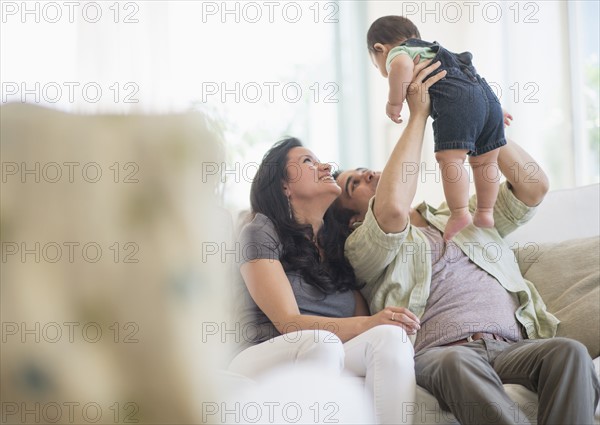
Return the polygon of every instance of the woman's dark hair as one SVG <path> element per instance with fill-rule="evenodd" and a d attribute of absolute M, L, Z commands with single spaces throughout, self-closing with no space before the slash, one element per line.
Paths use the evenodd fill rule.
<path fill-rule="evenodd" d="M 286 138 L 278 142 L 265 154 L 252 183 L 250 197 L 252 212 L 264 214 L 273 222 L 283 248 L 280 260 L 285 271 L 297 273 L 302 276 L 307 283 L 319 289 L 325 294 L 361 288 L 357 281 L 352 267 L 344 255 L 344 238 L 340 237 L 344 229 L 334 218 L 329 208 L 324 217 L 324 223 L 317 235 L 317 239 L 324 252 L 324 258 L 322 262 L 318 249 L 312 241 L 314 236 L 312 226 L 298 223 L 291 215 L 287 197 L 284 192 L 283 183 L 288 181 L 287 169 L 288 153 L 293 147 L 303 147 L 302 143 L 297 138 Z"/>
<path fill-rule="evenodd" d="M 421 37 L 418 28 L 406 17 L 390 15 L 379 18 L 373 22 L 368 31 L 367 36 L 367 44 L 370 52 L 375 53 L 374 45 L 377 43 L 386 44 L 397 44 L 405 40 L 412 38 L 420 39 Z"/>

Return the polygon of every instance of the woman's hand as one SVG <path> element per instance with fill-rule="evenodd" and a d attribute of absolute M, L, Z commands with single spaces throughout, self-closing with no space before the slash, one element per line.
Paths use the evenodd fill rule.
<path fill-rule="evenodd" d="M 428 90 L 432 85 L 446 76 L 447 72 L 444 70 L 430 78 L 425 82 L 422 81 L 442 64 L 439 61 L 432 64 L 430 60 L 417 64 L 414 68 L 413 79 L 408 88 L 406 98 L 411 114 L 420 114 L 429 115 L 430 109 L 430 100 Z"/>
<path fill-rule="evenodd" d="M 415 334 L 420 328 L 420 322 L 417 316 L 406 308 L 400 307 L 389 306 L 369 318 L 368 323 L 368 329 L 380 325 L 395 325 L 401 327 L 410 335 Z"/>

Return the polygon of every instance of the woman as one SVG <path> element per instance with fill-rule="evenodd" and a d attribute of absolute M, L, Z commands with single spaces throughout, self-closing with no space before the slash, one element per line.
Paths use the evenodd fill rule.
<path fill-rule="evenodd" d="M 254 344 L 236 356 L 229 369 L 252 378 L 274 366 L 292 363 L 311 364 L 337 374 L 344 368 L 366 378 L 366 385 L 371 389 L 377 418 L 380 423 L 399 423 L 404 419 L 403 406 L 415 401 L 414 351 L 406 333 L 413 334 L 419 329 L 419 319 L 406 308 L 388 307 L 371 317 L 351 267 L 345 257 L 340 235 L 341 229 L 328 209 L 342 191 L 331 174 L 331 165 L 322 163 L 296 139 L 290 137 L 275 144 L 264 157 L 251 188 L 252 221 L 243 228 L 240 237 L 242 253 L 240 271 L 252 300 L 246 310 L 244 338 Z M 438 80 L 433 76 L 426 84 L 417 84 L 416 97 L 425 94 L 423 88 Z M 417 77 L 419 83 L 437 66 L 433 65 Z M 425 62 L 415 68 L 415 75 L 430 63 Z"/>

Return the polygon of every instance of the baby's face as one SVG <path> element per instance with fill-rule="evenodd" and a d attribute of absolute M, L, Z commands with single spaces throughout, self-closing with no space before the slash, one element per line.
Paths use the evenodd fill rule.
<path fill-rule="evenodd" d="M 386 78 L 388 77 L 388 73 L 386 68 L 387 52 L 370 52 L 370 54 L 371 60 L 374 65 L 380 72 L 383 77 Z"/>

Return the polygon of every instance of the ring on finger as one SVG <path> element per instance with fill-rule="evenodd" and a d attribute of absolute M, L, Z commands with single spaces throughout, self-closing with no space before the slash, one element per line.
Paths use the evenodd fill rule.
<path fill-rule="evenodd" d="M 394 321 L 395 321 L 395 314 L 397 313 L 393 312 L 392 311 L 392 315 L 391 320 Z"/>

